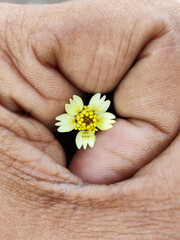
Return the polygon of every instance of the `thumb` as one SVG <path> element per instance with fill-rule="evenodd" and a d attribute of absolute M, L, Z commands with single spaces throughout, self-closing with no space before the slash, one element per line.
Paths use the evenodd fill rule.
<path fill-rule="evenodd" d="M 180 49 L 177 47 L 180 37 L 178 28 L 179 24 L 179 16 L 174 17 L 178 23 L 173 26 L 171 22 L 165 21 L 164 31 L 159 32 L 153 40 L 146 39 L 147 45 L 141 44 L 141 49 L 137 55 L 137 60 L 125 75 L 115 91 L 114 99 L 114 103 L 117 114 L 125 119 L 118 119 L 116 124 L 113 129 L 108 131 L 97 134 L 97 141 L 93 149 L 81 150 L 76 153 L 70 165 L 70 170 L 88 182 L 93 183 L 113 183 L 127 178 L 133 175 L 141 168 L 160 154 L 171 142 L 176 136 L 180 128 L 180 88 L 179 84 L 180 72 Z M 129 43 L 129 49 L 137 47 L 139 43 L 138 39 L 142 39 L 147 28 L 147 23 L 143 17 L 141 21 L 141 17 L 137 15 L 133 17 L 132 29 L 137 29 L 133 31 L 126 32 L 126 25 L 119 24 L 119 28 L 132 40 Z M 147 7 L 141 6 L 141 15 L 147 12 Z M 138 35 L 136 34 L 140 25 L 141 29 Z M 137 21 L 137 17 L 139 22 L 136 27 L 133 27 Z M 128 56 L 134 57 L 129 50 Z M 123 72 L 123 67 L 120 67 L 119 72 Z M 173 35 L 175 31 L 177 34 L 175 39 Z M 107 82 L 111 80 L 110 73 Z M 126 13 L 130 17 L 131 11 Z M 149 12 L 147 16 L 151 16 L 152 12 Z M 156 12 L 159 8 L 157 3 Z"/>

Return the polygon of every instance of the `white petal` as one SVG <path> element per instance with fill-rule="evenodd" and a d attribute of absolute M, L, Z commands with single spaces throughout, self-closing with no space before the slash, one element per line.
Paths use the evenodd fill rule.
<path fill-rule="evenodd" d="M 88 144 L 91 147 L 93 147 L 95 142 L 95 134 L 91 132 L 88 133 L 84 131 L 80 131 L 77 135 L 76 138 L 75 142 L 76 141 L 77 148 L 79 149 L 83 146 L 84 149 L 86 149 Z"/>
<path fill-rule="evenodd" d="M 75 119 L 74 117 L 67 114 L 64 114 L 57 116 L 56 119 L 57 120 L 61 122 L 58 122 L 54 125 L 59 126 L 61 126 L 56 130 L 59 132 L 67 132 L 71 131 L 75 128 L 76 124 Z"/>
<path fill-rule="evenodd" d="M 54 124 L 57 126 L 61 126 L 61 122 L 58 122 Z"/>
<path fill-rule="evenodd" d="M 108 100 L 104 101 L 102 104 L 101 102 L 101 106 L 99 103 L 98 110 L 100 112 L 106 112 L 107 111 L 109 107 L 111 102 L 109 101 L 111 100 Z"/>
<path fill-rule="evenodd" d="M 94 133 L 92 138 L 91 136 L 89 139 L 89 143 L 88 143 L 91 148 L 94 146 L 96 138 Z"/>
<path fill-rule="evenodd" d="M 66 112 L 70 115 L 74 116 L 78 114 L 81 110 L 82 112 L 82 110 L 84 106 L 82 99 L 78 96 L 74 95 L 72 100 L 71 98 L 70 100 L 70 104 L 66 104 L 65 107 Z"/>
<path fill-rule="evenodd" d="M 65 113 L 66 114 L 62 114 L 56 117 L 55 119 L 59 121 L 63 121 L 61 122 L 66 121 L 70 121 L 70 120 L 75 118 L 71 116 Z"/>
<path fill-rule="evenodd" d="M 99 93 L 95 93 L 97 94 L 93 95 L 89 102 L 90 107 L 94 107 L 92 106 L 96 105 L 97 101 L 99 101 L 101 96 L 101 94 Z"/>
<path fill-rule="evenodd" d="M 107 130 L 113 127 L 112 124 L 116 122 L 114 119 L 116 118 L 114 114 L 107 112 L 106 113 L 102 113 L 98 114 L 98 118 L 97 127 L 101 130 Z"/>
<path fill-rule="evenodd" d="M 104 95 L 101 99 L 101 95 L 100 93 L 96 93 L 90 100 L 89 105 L 91 110 L 92 110 L 98 113 L 102 112 L 106 112 L 110 105 L 110 101 L 109 100 L 105 100 L 106 96 Z"/>
<path fill-rule="evenodd" d="M 59 132 L 68 132 L 72 131 L 75 127 L 74 125 L 68 125 L 64 126 L 60 126 L 57 130 Z"/>

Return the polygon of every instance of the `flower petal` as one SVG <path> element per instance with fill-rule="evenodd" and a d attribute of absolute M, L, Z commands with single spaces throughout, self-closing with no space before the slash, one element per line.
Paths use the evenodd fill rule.
<path fill-rule="evenodd" d="M 61 121 L 59 122 L 58 122 L 54 125 L 59 126 L 61 126 L 56 130 L 59 132 L 67 132 L 71 131 L 75 128 L 76 124 L 75 119 L 74 117 L 67 114 L 62 114 L 58 116 L 57 115 L 56 120 Z"/>
<path fill-rule="evenodd" d="M 87 147 L 88 144 L 91 147 L 93 147 L 95 142 L 95 134 L 91 132 L 87 133 L 89 132 L 83 131 L 79 131 L 79 132 L 76 137 L 76 141 L 75 139 L 78 150 L 79 149 L 83 146 L 84 149 L 88 148 Z"/>
<path fill-rule="evenodd" d="M 104 95 L 101 99 L 101 95 L 100 93 L 96 93 L 90 100 L 89 105 L 91 110 L 92 110 L 98 113 L 102 112 L 106 112 L 110 105 L 110 101 L 109 100 L 105 100 L 106 96 Z"/>
<path fill-rule="evenodd" d="M 116 118 L 114 114 L 107 112 L 106 113 L 102 113 L 98 114 L 97 125 L 97 127 L 101 130 L 107 130 L 111 128 L 112 128 L 112 124 L 116 122 L 114 119 Z"/>
<path fill-rule="evenodd" d="M 77 95 L 73 95 L 73 99 L 70 99 L 70 104 L 66 104 L 65 107 L 66 112 L 70 115 L 73 116 L 77 115 L 81 110 L 82 112 L 82 110 L 84 106 L 82 99 L 78 96 Z"/>
<path fill-rule="evenodd" d="M 92 106 L 96 105 L 97 101 L 99 101 L 101 96 L 101 94 L 99 93 L 95 93 L 97 94 L 93 95 L 89 102 L 90 107 L 94 107 Z"/>
<path fill-rule="evenodd" d="M 98 106 L 99 113 L 100 112 L 106 112 L 109 107 L 111 102 L 109 101 L 111 100 L 107 100 L 103 102 L 102 101 L 101 106 Z"/>

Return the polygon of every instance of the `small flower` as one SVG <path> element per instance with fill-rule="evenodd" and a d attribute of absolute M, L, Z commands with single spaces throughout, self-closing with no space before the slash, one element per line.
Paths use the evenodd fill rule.
<path fill-rule="evenodd" d="M 55 125 L 60 127 L 56 130 L 59 132 L 69 132 L 75 129 L 79 131 L 76 137 L 76 143 L 78 150 L 83 146 L 84 149 L 86 149 L 88 144 L 91 147 L 93 147 L 95 142 L 95 133 L 99 130 L 107 130 L 111 128 L 113 123 L 115 123 L 115 117 L 112 113 L 106 112 L 110 105 L 110 100 L 105 100 L 106 96 L 101 97 L 101 93 L 97 93 L 89 100 L 89 105 L 85 106 L 82 100 L 79 96 L 74 95 L 72 100 L 70 98 L 70 104 L 65 104 L 65 110 L 67 113 L 57 116 L 56 119 L 58 121 Z"/>

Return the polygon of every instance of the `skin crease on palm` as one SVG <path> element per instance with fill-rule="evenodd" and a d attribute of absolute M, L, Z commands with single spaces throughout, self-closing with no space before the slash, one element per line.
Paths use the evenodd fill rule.
<path fill-rule="evenodd" d="M 7 240 L 112 239 L 141 240 L 176 240 L 180 239 L 180 132 L 180 3 L 172 0 L 110 0 L 79 0 L 53 5 L 25 6 L 0 3 L 0 10 L 0 114 L 0 240 Z M 117 122 L 111 130 L 98 133 L 95 147 L 77 151 L 70 164 L 69 169 L 66 168 L 66 158 L 63 148 L 53 136 L 55 117 L 64 112 L 64 105 L 74 93 L 82 97 L 86 93 L 105 93 L 114 91 L 114 106 L 118 117 Z"/>

